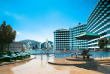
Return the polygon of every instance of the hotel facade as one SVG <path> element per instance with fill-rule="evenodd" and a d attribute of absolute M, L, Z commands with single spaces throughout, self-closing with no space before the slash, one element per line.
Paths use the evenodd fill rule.
<path fill-rule="evenodd" d="M 86 45 L 87 41 L 85 40 L 78 40 L 74 37 L 77 36 L 86 32 L 86 24 L 82 24 L 78 23 L 80 24 L 72 28 L 73 31 L 72 32 L 73 39 L 72 37 L 73 41 L 72 40 L 73 45 L 73 49 L 78 49 L 76 48 L 81 49 L 87 49 L 87 43 Z"/>
<path fill-rule="evenodd" d="M 54 31 L 54 50 L 65 50 L 63 49 L 69 50 L 69 30 L 65 29 L 61 29 Z"/>
<path fill-rule="evenodd" d="M 97 4 L 96 6 L 90 15 L 87 20 L 87 32 L 98 34 L 100 35 L 100 38 L 103 38 L 105 37 L 110 38 L 110 0 L 100 0 Z M 95 49 L 99 48 L 98 45 L 98 40 L 99 38 L 97 38 L 95 39 L 89 40 L 88 43 L 88 49 Z"/>
<path fill-rule="evenodd" d="M 87 24 L 81 24 L 76 26 L 72 28 L 69 28 L 68 33 L 65 33 L 68 35 L 64 35 L 70 37 L 68 38 L 69 40 L 68 39 L 69 46 L 69 50 L 73 50 L 78 48 L 81 49 L 88 49 L 86 48 L 91 49 L 99 49 L 98 44 L 98 40 L 99 38 L 94 39 L 90 40 L 78 40 L 74 37 L 80 35 L 85 32 L 94 33 L 100 35 L 100 38 L 104 38 L 105 37 L 110 38 L 110 0 L 99 0 L 99 1 L 89 16 L 87 20 Z M 56 50 L 60 50 L 59 48 L 58 46 L 60 45 L 56 42 L 59 42 L 59 38 L 58 40 L 56 36 L 55 38 L 56 34 L 54 31 L 54 49 Z M 65 47 L 64 45 L 62 49 L 61 50 L 65 50 L 63 48 Z M 62 40 L 62 37 L 60 37 L 60 40 Z M 63 41 L 62 44 L 63 45 Z"/>

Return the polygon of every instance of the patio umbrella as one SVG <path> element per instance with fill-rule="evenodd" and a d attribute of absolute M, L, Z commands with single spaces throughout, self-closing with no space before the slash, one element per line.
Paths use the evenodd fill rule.
<path fill-rule="evenodd" d="M 75 36 L 76 39 L 81 40 L 89 40 L 97 38 L 100 38 L 100 35 L 93 33 L 86 32 L 78 36 Z"/>

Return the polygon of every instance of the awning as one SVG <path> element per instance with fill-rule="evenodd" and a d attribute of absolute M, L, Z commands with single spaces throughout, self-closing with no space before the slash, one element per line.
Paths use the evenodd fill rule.
<path fill-rule="evenodd" d="M 84 33 L 78 36 L 75 36 L 76 39 L 81 40 L 89 40 L 97 38 L 100 38 L 100 35 L 93 33 L 85 32 L 87 33 Z"/>

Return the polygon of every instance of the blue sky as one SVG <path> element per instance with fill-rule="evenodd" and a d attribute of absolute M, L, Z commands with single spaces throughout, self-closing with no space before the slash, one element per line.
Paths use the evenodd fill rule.
<path fill-rule="evenodd" d="M 73 27 L 77 25 L 78 25 L 79 21 L 81 23 L 86 23 L 88 17 L 94 8 L 98 1 L 99 0 L 0 0 L 0 23 L 1 25 L 3 21 L 6 21 L 6 23 L 11 25 L 13 28 L 13 29 L 17 31 L 16 39 L 14 40 L 18 41 L 26 39 L 29 39 L 38 41 L 42 42 L 46 41 L 46 39 L 53 41 L 54 41 L 54 37 L 53 32 L 57 29 L 66 28 L 64 29 L 69 29 L 69 27 Z"/>

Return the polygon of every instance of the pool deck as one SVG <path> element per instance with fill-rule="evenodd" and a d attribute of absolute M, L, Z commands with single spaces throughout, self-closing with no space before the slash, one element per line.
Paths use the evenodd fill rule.
<path fill-rule="evenodd" d="M 99 58 L 97 61 L 98 65 L 98 69 L 101 71 L 102 71 L 107 74 L 110 74 L 110 57 L 109 59 L 107 58 Z"/>
<path fill-rule="evenodd" d="M 0 74 L 110 74 L 110 71 L 109 73 L 107 69 L 106 71 L 106 67 L 110 68 L 110 59 L 98 59 L 98 61 L 94 61 L 93 58 L 90 58 L 90 60 L 84 60 L 81 58 L 76 58 L 72 57 L 74 58 L 69 57 L 65 58 L 54 58 L 56 59 L 49 58 L 49 60 L 46 59 L 46 56 L 43 56 L 42 61 L 39 54 L 36 59 L 31 60 L 19 63 L 13 64 L 2 66 L 0 66 Z M 51 64 L 48 62 L 57 63 L 55 64 Z"/>
<path fill-rule="evenodd" d="M 102 59 L 99 58 L 96 60 L 92 58 L 88 59 L 82 59 L 82 57 L 74 58 L 76 57 L 69 57 L 65 58 L 59 58 L 61 59 L 57 58 L 53 60 L 55 61 L 48 60 L 50 61 L 47 63 L 54 65 L 60 66 L 64 66 L 68 67 L 66 66 L 74 67 L 74 69 L 72 67 L 72 71 L 75 69 L 76 70 L 77 69 L 81 71 L 77 73 L 80 74 L 85 74 L 84 71 L 87 73 L 91 72 L 89 73 L 92 74 L 110 74 L 110 59 L 105 58 L 105 59 L 100 58 Z M 73 71 L 75 72 L 77 71 Z"/>

